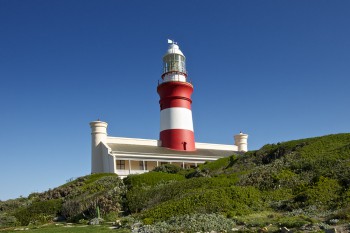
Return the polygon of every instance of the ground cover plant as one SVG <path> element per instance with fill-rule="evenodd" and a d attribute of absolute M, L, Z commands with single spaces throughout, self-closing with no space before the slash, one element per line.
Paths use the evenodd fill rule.
<path fill-rule="evenodd" d="M 124 185 L 120 178 L 113 174 L 95 174 L 78 178 L 75 180 L 59 187 L 42 193 L 33 193 L 26 198 L 22 198 L 13 200 L 9 200 L 5 202 L 0 202 L 0 227 L 12 226 L 16 226 L 20 225 L 25 226 L 30 224 L 35 225 L 51 222 L 55 218 L 65 219 L 73 222 L 77 222 L 81 219 L 88 219 L 96 217 L 98 208 L 101 215 L 106 216 L 113 212 L 119 213 L 122 207 L 121 200 L 125 190 Z"/>
<path fill-rule="evenodd" d="M 139 175 L 131 175 L 123 180 L 112 174 L 97 174 L 79 178 L 57 188 L 43 193 L 33 193 L 27 198 L 21 198 L 0 202 L 0 228 L 24 225 L 35 226 L 52 221 L 56 217 L 62 217 L 65 221 L 85 223 L 98 215 L 97 208 L 103 218 L 115 223 L 119 230 L 147 232 L 204 232 L 210 229 L 218 231 L 256 231 L 263 228 L 273 232 L 285 227 L 312 232 L 337 226 L 347 230 L 350 222 L 350 134 L 338 134 L 265 145 L 260 150 L 237 154 L 185 170 L 170 164 L 159 166 L 152 172 Z M 211 223 L 210 218 L 217 219 Z M 213 222 L 220 222 L 218 226 Z"/>

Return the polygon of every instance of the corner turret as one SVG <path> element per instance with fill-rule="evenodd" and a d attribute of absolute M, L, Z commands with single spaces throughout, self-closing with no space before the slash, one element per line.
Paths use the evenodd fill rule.
<path fill-rule="evenodd" d="M 246 134 L 241 133 L 243 132 L 238 133 L 240 134 L 234 135 L 235 144 L 237 147 L 238 151 L 243 152 L 247 152 L 248 150 L 248 142 L 247 144 L 248 135 Z"/>
<path fill-rule="evenodd" d="M 91 150 L 91 173 L 100 173 L 104 172 L 103 163 L 103 159 L 102 152 L 101 143 L 106 143 L 107 139 L 107 125 L 109 125 L 105 122 L 97 120 L 99 121 L 96 121 L 90 122 L 91 132 L 91 140 L 92 138 L 91 145 L 92 145 Z"/>

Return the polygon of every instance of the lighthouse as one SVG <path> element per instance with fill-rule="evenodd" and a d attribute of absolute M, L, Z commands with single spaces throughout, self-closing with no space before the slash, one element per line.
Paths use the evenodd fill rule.
<path fill-rule="evenodd" d="M 234 144 L 229 145 L 198 142 L 195 142 L 191 107 L 192 101 L 191 96 L 193 92 L 193 87 L 192 83 L 188 81 L 188 74 L 186 68 L 186 59 L 178 44 L 168 39 L 168 49 L 163 57 L 163 72 L 161 76 L 161 80 L 158 84 L 157 89 L 160 98 L 159 102 L 160 106 L 160 133 L 159 140 L 154 139 L 130 138 L 110 136 L 107 132 L 108 123 L 99 120 L 90 122 L 91 132 L 91 173 L 116 173 L 119 177 L 124 178 L 132 174 L 141 174 L 152 170 L 161 165 L 169 163 L 184 168 L 193 168 L 208 161 L 214 161 L 220 158 L 227 157 L 236 153 L 240 154 L 248 150 L 248 135 L 241 132 L 234 136 Z"/>
<path fill-rule="evenodd" d="M 162 79 L 157 88 L 157 91 L 160 97 L 160 136 L 161 146 L 171 149 L 181 151 L 196 151 L 195 144 L 192 116 L 191 105 L 192 104 L 191 95 L 193 92 L 193 85 L 187 80 L 186 59 L 179 47 L 178 44 L 171 40 L 168 40 L 169 47 L 163 58 L 163 73 L 161 77 Z"/>

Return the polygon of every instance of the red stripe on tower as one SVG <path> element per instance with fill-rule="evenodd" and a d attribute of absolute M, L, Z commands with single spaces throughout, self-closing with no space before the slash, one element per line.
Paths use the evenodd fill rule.
<path fill-rule="evenodd" d="M 162 83 L 158 85 L 157 90 L 161 100 L 159 101 L 161 113 L 160 132 L 160 138 L 163 147 L 165 147 L 176 150 L 187 151 L 195 151 L 195 145 L 191 105 L 192 102 L 191 95 L 193 91 L 193 85 L 187 81 L 187 75 L 185 63 L 185 57 L 175 42 L 168 40 L 170 44 L 167 52 L 163 58 L 164 70 L 162 76 Z"/>

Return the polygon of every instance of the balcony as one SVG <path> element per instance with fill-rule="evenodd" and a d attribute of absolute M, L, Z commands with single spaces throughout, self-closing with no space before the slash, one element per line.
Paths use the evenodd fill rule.
<path fill-rule="evenodd" d="M 124 177 L 122 176 L 126 176 L 132 174 L 142 174 L 147 172 L 150 170 L 116 170 L 116 174 L 119 174 L 117 175 Z"/>

